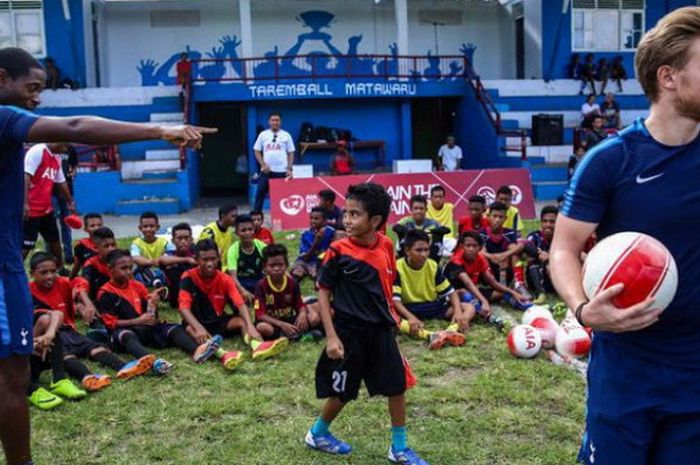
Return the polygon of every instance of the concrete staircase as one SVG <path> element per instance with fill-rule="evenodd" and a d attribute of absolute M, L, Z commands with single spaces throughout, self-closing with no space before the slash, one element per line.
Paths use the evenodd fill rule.
<path fill-rule="evenodd" d="M 483 82 L 501 115 L 501 121 L 503 129 L 524 129 L 527 135 L 526 146 L 527 160 L 521 164 L 530 170 L 535 198 L 538 202 L 554 200 L 563 195 L 568 185 L 567 162 L 573 152 L 574 132 L 580 121 L 580 108 L 585 98 L 578 95 L 579 82 L 569 80 L 562 80 L 547 82 L 540 80 L 501 80 Z M 564 123 L 563 145 L 549 146 L 533 146 L 530 137 L 532 116 L 541 113 L 563 115 Z M 621 115 L 623 126 L 630 125 L 636 118 L 648 115 L 648 102 L 636 80 L 631 80 L 624 83 L 625 92 L 616 94 L 616 99 L 621 107 Z M 500 143 L 502 147 L 518 147 L 522 144 L 520 138 L 502 137 Z M 511 158 L 520 158 L 521 154 L 516 151 L 503 151 L 502 155 Z M 615 91 L 616 85 L 609 85 L 608 90 Z M 599 97 L 597 102 L 602 103 L 604 97 Z"/>

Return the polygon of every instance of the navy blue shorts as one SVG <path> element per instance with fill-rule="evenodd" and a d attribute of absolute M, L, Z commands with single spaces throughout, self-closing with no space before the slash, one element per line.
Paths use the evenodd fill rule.
<path fill-rule="evenodd" d="M 33 306 L 25 271 L 15 272 L 0 270 L 0 358 L 8 358 L 14 355 L 30 355 L 33 350 Z"/>
<path fill-rule="evenodd" d="M 588 391 L 586 431 L 578 458 L 581 463 L 592 465 L 655 465 L 694 464 L 700 462 L 700 370 L 684 369 L 648 362 L 606 340 L 594 336 L 588 372 Z"/>
<path fill-rule="evenodd" d="M 411 303 L 405 304 L 405 307 L 420 320 L 435 319 L 445 319 L 450 306 L 446 298 L 438 301 L 419 303 Z"/>

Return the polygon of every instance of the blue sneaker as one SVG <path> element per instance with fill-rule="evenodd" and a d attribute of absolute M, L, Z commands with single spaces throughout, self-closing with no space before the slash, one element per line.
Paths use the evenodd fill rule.
<path fill-rule="evenodd" d="M 334 455 L 343 455 L 348 454 L 352 451 L 352 447 L 348 444 L 336 438 L 330 433 L 324 436 L 314 436 L 309 429 L 305 438 L 305 444 L 310 448 Z"/>
<path fill-rule="evenodd" d="M 405 465 L 429 465 L 426 461 L 419 457 L 416 452 L 409 448 L 402 451 L 395 451 L 392 445 L 389 450 L 388 456 L 388 460 L 391 462 L 400 464 Z"/>
<path fill-rule="evenodd" d="M 163 359 L 157 359 L 153 362 L 152 369 L 153 373 L 159 375 L 167 375 L 171 371 L 174 366 L 173 364 Z"/>
<path fill-rule="evenodd" d="M 198 347 L 193 355 L 193 360 L 199 364 L 203 363 L 216 353 L 223 343 L 223 338 L 219 335 L 215 335 L 206 342 L 202 344 Z"/>
<path fill-rule="evenodd" d="M 503 300 L 509 304 L 514 308 L 517 310 L 524 311 L 526 310 L 533 305 L 532 302 L 526 302 L 522 303 L 517 300 L 510 294 L 506 294 L 503 296 Z"/>

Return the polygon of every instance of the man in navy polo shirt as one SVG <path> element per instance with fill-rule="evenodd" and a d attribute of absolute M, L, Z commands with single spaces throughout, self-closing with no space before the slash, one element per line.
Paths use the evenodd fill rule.
<path fill-rule="evenodd" d="M 8 465 L 31 464 L 29 415 L 26 399 L 26 389 L 29 378 L 29 355 L 33 352 L 32 317 L 32 303 L 22 259 L 22 229 L 24 194 L 24 142 L 73 142 L 91 144 L 113 144 L 132 141 L 162 139 L 186 147 L 199 147 L 203 134 L 212 133 L 215 129 L 186 126 L 169 127 L 147 124 L 124 123 L 93 117 L 52 118 L 39 116 L 29 112 L 39 106 L 39 97 L 46 79 L 45 71 L 39 62 L 23 49 L 7 47 L 0 49 L 0 391 L 0 438 Z"/>
<path fill-rule="evenodd" d="M 578 461 L 592 465 L 663 465 L 700 463 L 700 235 L 697 231 L 700 218 L 700 7 L 678 9 L 666 16 L 644 36 L 637 49 L 636 74 L 651 104 L 649 118 L 638 120 L 615 137 L 603 141 L 587 154 L 573 176 L 556 229 L 550 255 L 551 274 L 556 288 L 582 324 L 592 327 L 594 331 L 588 378 L 587 425 Z M 579 253 L 594 230 L 600 239 L 621 231 L 638 231 L 655 237 L 667 246 L 679 267 L 679 286 L 674 300 L 662 314 L 651 299 L 626 309 L 615 308 L 610 300 L 622 291 L 622 285 L 613 286 L 588 302 L 582 287 Z"/>

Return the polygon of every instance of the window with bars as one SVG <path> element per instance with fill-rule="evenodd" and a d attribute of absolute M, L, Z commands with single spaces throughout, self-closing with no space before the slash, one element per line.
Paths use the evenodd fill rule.
<path fill-rule="evenodd" d="M 46 56 L 46 45 L 42 4 L 40 0 L 8 0 L 0 2 L 0 47 L 13 46 L 24 48 L 37 58 L 42 58 Z"/>
<path fill-rule="evenodd" d="M 645 0 L 574 0 L 572 14 L 572 47 L 574 51 L 632 51 L 636 48 L 644 32 L 645 19 L 644 14 Z"/>

